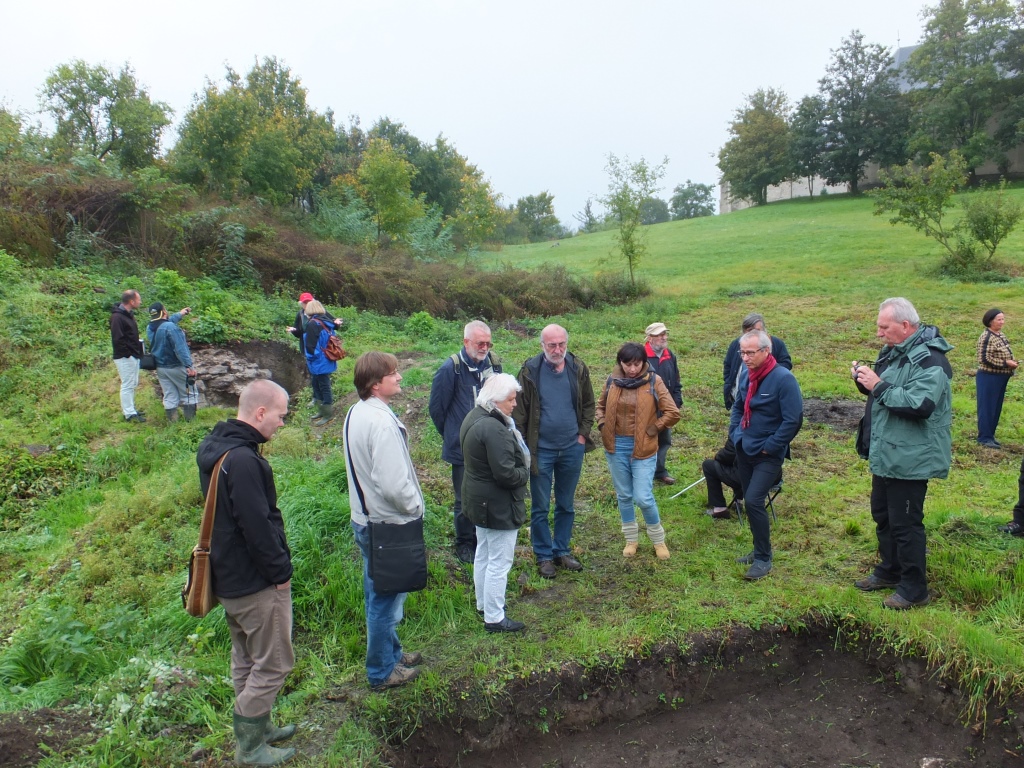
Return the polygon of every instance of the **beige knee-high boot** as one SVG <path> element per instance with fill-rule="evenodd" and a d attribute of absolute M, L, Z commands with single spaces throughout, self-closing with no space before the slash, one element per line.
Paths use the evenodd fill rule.
<path fill-rule="evenodd" d="M 637 522 L 626 524 L 622 524 L 622 531 L 626 540 L 626 544 L 623 550 L 623 556 L 628 558 L 632 557 L 636 554 L 638 546 L 639 528 Z"/>
<path fill-rule="evenodd" d="M 665 530 L 660 523 L 656 525 L 651 525 L 647 527 L 647 532 L 650 539 L 654 546 L 658 559 L 665 560 L 669 559 L 670 555 L 669 551 L 665 543 Z"/>

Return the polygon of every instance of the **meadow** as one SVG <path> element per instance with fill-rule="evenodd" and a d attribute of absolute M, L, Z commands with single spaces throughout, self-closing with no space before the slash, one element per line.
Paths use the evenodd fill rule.
<path fill-rule="evenodd" d="M 685 647 L 698 633 L 732 627 L 800 626 L 821 618 L 862 631 L 896 653 L 923 658 L 965 691 L 964 722 L 984 721 L 986 705 L 1020 694 L 1024 680 L 1024 541 L 996 533 L 1017 498 L 1017 472 L 1024 449 L 1024 414 L 1019 381 L 1011 381 L 994 451 L 975 445 L 974 349 L 986 308 L 1001 307 L 1011 343 L 1024 344 L 1024 300 L 1019 277 L 1003 283 L 965 284 L 937 277 L 938 248 L 922 236 L 873 216 L 869 199 L 833 198 L 797 201 L 648 228 L 650 252 L 638 269 L 654 293 L 641 303 L 558 317 L 526 318 L 494 331 L 495 351 L 511 373 L 539 349 L 536 333 L 549 321 L 568 328 L 570 349 L 589 365 L 596 385 L 610 373 L 616 349 L 655 319 L 666 323 L 682 370 L 684 405 L 668 467 L 683 484 L 700 478 L 700 462 L 720 448 L 729 416 L 722 403 L 722 357 L 747 312 L 763 312 L 770 332 L 786 340 L 805 399 L 862 401 L 849 378 L 850 360 L 874 359 L 876 307 L 888 296 L 903 295 L 953 344 L 954 460 L 949 480 L 932 482 L 926 504 L 932 606 L 898 614 L 851 586 L 874 562 L 874 535 L 867 504 L 870 476 L 848 430 L 808 421 L 794 442 L 773 533 L 776 571 L 758 583 L 746 583 L 734 558 L 750 549 L 745 527 L 705 517 L 702 489 L 668 499 L 680 486 L 656 491 L 673 557 L 662 564 L 649 551 L 624 562 L 614 497 L 603 455 L 589 454 L 577 495 L 575 546 L 586 570 L 548 582 L 537 577 L 524 530 L 510 580 L 509 611 L 529 627 L 521 638 L 485 634 L 473 607 L 471 576 L 451 552 L 450 479 L 425 409 L 433 370 L 461 343 L 461 323 L 393 318 L 342 308 L 348 357 L 334 379 L 342 406 L 352 403 L 352 360 L 365 349 L 393 350 L 402 362 L 403 394 L 392 403 L 413 434 L 413 455 L 428 500 L 429 589 L 409 597 L 400 633 L 407 648 L 425 653 L 425 673 L 413 686 L 382 694 L 366 690 L 359 561 L 349 527 L 340 418 L 321 431 L 308 427 L 308 390 L 295 398 L 294 416 L 269 447 L 293 553 L 297 665 L 281 699 L 281 717 L 299 720 L 299 766 L 376 766 L 427 717 L 455 711 L 467 700 L 484 710 L 522 682 L 569 666 L 613 668 L 667 643 Z M 193 424 L 124 426 L 117 411 L 117 375 L 109 358 L 105 303 L 124 286 L 139 287 L 145 304 L 170 285 L 166 275 L 24 269 L 9 257 L 0 258 L 0 332 L 11 342 L 0 356 L 0 457 L 5 478 L 0 564 L 7 582 L 0 604 L 0 726 L 16 714 L 54 706 L 84 726 L 76 740 L 37 763 L 42 766 L 159 766 L 231 756 L 228 636 L 220 609 L 198 622 L 182 612 L 177 594 L 202 507 L 193 452 L 207 430 L 229 413 L 208 409 Z M 580 274 L 621 271 L 610 232 L 480 255 L 482 263 L 542 270 L 558 264 Z M 233 293 L 183 281 L 174 284 L 181 305 L 226 307 L 224 317 L 244 317 L 246 334 L 293 343 L 282 331 L 295 315 L 293 297 Z M 1024 230 L 1004 242 L 999 257 L 1015 275 L 1024 263 Z M 140 400 L 151 414 L 161 409 L 147 385 Z M 24 457 L 27 444 L 47 447 L 35 462 Z"/>

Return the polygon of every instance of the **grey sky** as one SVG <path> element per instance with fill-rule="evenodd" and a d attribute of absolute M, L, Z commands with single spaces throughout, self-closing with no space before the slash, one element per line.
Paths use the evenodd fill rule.
<path fill-rule="evenodd" d="M 367 128 L 381 115 L 403 122 L 412 133 L 428 142 L 441 133 L 485 173 L 506 203 L 547 189 L 554 195 L 558 218 L 571 227 L 586 198 L 606 191 L 605 158 L 608 152 L 656 162 L 667 155 L 670 161 L 661 196 L 668 200 L 673 186 L 687 180 L 718 184 L 714 157 L 727 138 L 727 125 L 746 95 L 761 87 L 781 87 L 793 101 L 815 90 L 833 49 L 855 27 L 867 40 L 893 48 L 919 41 L 923 3 L 912 0 L 804 0 L 692 2 L 688 0 L 583 1 L 385 0 L 285 3 L 262 0 L 181 0 L 173 4 L 115 0 L 99 5 L 57 0 L 46 3 L 0 0 L 0 104 L 36 119 L 38 91 L 50 69 L 75 57 L 116 68 L 128 60 L 153 98 L 169 103 L 179 120 L 207 78 L 222 84 L 226 63 L 244 74 L 257 57 L 276 56 L 301 79 L 316 110 L 333 109 L 339 122 L 355 113 Z"/>

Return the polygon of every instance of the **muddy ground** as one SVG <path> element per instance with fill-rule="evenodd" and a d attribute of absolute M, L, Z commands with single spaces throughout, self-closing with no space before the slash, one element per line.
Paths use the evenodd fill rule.
<path fill-rule="evenodd" d="M 42 709 L 29 712 L 0 713 L 0 768 L 23 768 L 34 765 L 45 756 L 63 754 L 70 747 L 93 741 L 95 736 L 91 722 L 84 715 L 51 709 Z"/>
<path fill-rule="evenodd" d="M 618 672 L 570 670 L 525 685 L 507 697 L 500 710 L 485 715 L 471 698 L 459 715 L 427 723 L 393 758 L 395 766 L 458 766 L 462 768 L 545 768 L 633 766 L 713 766 L 721 768 L 789 768 L 799 766 L 918 767 L 925 758 L 941 758 L 941 766 L 1023 766 L 1024 716 L 991 710 L 985 727 L 974 721 L 966 727 L 959 721 L 967 703 L 956 689 L 930 675 L 922 662 L 875 654 L 863 641 L 836 650 L 850 639 L 825 626 L 794 634 L 782 628 L 744 629 L 696 638 L 689 649 L 664 648 Z"/>

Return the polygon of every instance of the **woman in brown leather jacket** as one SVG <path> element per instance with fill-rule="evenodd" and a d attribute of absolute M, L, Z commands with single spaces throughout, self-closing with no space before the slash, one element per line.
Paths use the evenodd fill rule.
<path fill-rule="evenodd" d="M 606 382 L 596 407 L 596 419 L 603 441 L 609 468 L 617 495 L 623 533 L 627 542 L 622 554 L 627 558 L 635 556 L 638 546 L 639 530 L 634 507 L 639 507 L 646 523 L 648 535 L 659 559 L 665 560 L 670 556 L 653 491 L 653 484 L 657 458 L 659 432 L 674 425 L 681 417 L 678 408 L 664 383 L 650 368 L 644 346 L 629 341 L 618 350 L 616 368 Z"/>

